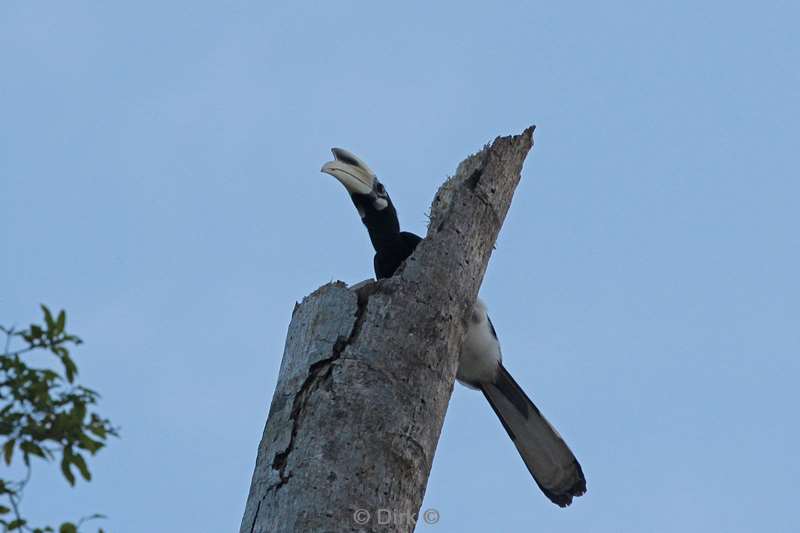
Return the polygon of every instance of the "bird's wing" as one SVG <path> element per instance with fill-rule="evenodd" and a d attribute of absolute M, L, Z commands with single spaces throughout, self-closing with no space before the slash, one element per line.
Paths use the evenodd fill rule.
<path fill-rule="evenodd" d="M 541 413 L 503 366 L 499 363 L 499 369 L 495 383 L 481 384 L 481 389 L 513 441 L 528 469 L 539 487 L 552 502 L 562 507 L 569 505 L 574 497 L 580 496 L 586 492 L 586 482 L 580 464 L 562 438 Z"/>

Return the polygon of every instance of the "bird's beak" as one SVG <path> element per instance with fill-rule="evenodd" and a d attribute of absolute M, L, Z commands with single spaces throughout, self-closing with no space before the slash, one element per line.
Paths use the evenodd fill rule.
<path fill-rule="evenodd" d="M 321 172 L 328 174 L 336 178 L 347 189 L 350 194 L 369 194 L 372 192 L 375 179 L 375 175 L 366 164 L 349 152 L 345 150 L 337 148 L 331 149 L 336 160 L 328 162 L 321 168 Z"/>

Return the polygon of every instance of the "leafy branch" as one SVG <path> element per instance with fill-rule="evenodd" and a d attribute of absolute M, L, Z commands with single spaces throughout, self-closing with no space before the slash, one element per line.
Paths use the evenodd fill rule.
<path fill-rule="evenodd" d="M 44 324 L 32 324 L 25 330 L 17 330 L 0 326 L 0 330 L 6 335 L 5 347 L 0 356 L 0 439 L 5 439 L 1 452 L 5 464 L 10 466 L 16 455 L 21 457 L 26 473 L 25 477 L 19 480 L 0 479 L 0 501 L 6 499 L 8 506 L 0 504 L 0 523 L 6 531 L 26 531 L 34 533 L 55 532 L 51 526 L 31 528 L 20 510 L 24 490 L 31 477 L 33 458 L 47 462 L 58 460 L 64 478 L 73 487 L 76 482 L 76 473 L 86 481 L 92 480 L 86 458 L 95 454 L 105 446 L 109 437 L 118 435 L 117 429 L 105 418 L 92 410 L 100 397 L 96 391 L 75 383 L 79 370 L 70 355 L 70 349 L 83 343 L 80 338 L 66 332 L 66 313 L 62 310 L 55 317 L 47 307 L 42 305 Z M 63 373 L 53 368 L 38 368 L 30 366 L 26 360 L 32 352 L 48 352 L 57 358 Z M 104 517 L 94 514 L 74 522 L 65 522 L 60 525 L 58 533 L 76 533 L 86 521 Z"/>

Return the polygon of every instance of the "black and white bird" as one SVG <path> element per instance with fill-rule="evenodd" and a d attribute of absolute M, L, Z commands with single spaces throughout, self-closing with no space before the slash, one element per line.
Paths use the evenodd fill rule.
<path fill-rule="evenodd" d="M 504 367 L 498 338 L 483 301 L 478 299 L 473 307 L 457 370 L 457 380 L 469 388 L 481 390 L 514 443 L 529 471 L 544 494 L 554 503 L 562 507 L 568 506 L 574 498 L 585 493 L 586 483 L 580 464 L 559 434 L 541 413 Z M 401 231 L 396 210 L 385 188 L 370 168 L 354 154 L 339 148 L 332 148 L 334 160 L 325 164 L 320 171 L 334 177 L 346 188 L 368 232 L 375 251 L 374 268 L 377 279 L 390 277 L 413 252 L 421 238 L 415 234 Z"/>

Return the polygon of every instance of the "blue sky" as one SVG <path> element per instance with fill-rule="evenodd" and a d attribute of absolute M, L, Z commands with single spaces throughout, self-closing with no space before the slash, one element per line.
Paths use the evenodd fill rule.
<path fill-rule="evenodd" d="M 792 2 L 536 2 L 338 3 L 232 2 L 45 3 L 13 0 L 0 3 L 0 229 L 4 252 L 0 268 L 0 323 L 24 325 L 38 317 L 38 302 L 69 310 L 70 329 L 87 341 L 76 354 L 84 382 L 103 392 L 102 411 L 122 427 L 122 437 L 94 460 L 95 481 L 70 490 L 54 468 L 38 465 L 25 502 L 31 516 L 45 523 L 103 511 L 110 532 L 219 532 L 238 528 L 294 302 L 329 280 L 359 281 L 372 275 L 371 244 L 340 184 L 318 172 L 332 145 L 346 147 L 364 158 L 382 179 L 399 210 L 404 229 L 424 234 L 428 206 L 437 187 L 461 159 L 495 137 L 537 124 L 536 141 L 482 287 L 503 345 L 506 365 L 568 441 L 584 466 L 590 491 L 566 511 L 542 497 L 482 396 L 458 386 L 451 401 L 423 507 L 438 509 L 442 521 L 418 531 L 654 531 L 797 531 L 796 480 L 800 476 L 797 381 L 800 373 L 800 252 L 797 163 L 800 114 L 800 9 Z"/>

